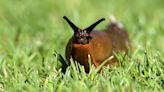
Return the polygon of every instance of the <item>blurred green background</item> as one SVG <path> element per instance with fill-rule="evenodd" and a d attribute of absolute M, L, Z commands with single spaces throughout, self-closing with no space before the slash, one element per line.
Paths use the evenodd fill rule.
<path fill-rule="evenodd" d="M 79 27 L 84 28 L 88 26 L 100 18 L 105 17 L 107 20 L 100 25 L 95 29 L 103 29 L 110 23 L 109 19 L 109 15 L 114 15 L 118 21 L 122 22 L 127 30 L 129 34 L 134 50 L 136 53 L 134 58 L 142 61 L 143 57 L 143 51 L 149 51 L 154 56 L 159 56 L 163 61 L 164 51 L 164 42 L 163 44 L 164 36 L 164 0 L 0 0 L 0 62 L 1 76 L 0 76 L 2 84 L 0 86 L 3 84 L 2 89 L 7 89 L 11 87 L 11 89 L 18 86 L 23 85 L 19 82 L 25 78 L 19 76 L 26 76 L 27 72 L 22 73 L 21 71 L 25 71 L 29 72 L 32 66 L 32 70 L 42 69 L 41 64 L 44 57 L 46 66 L 43 69 L 48 69 L 49 65 L 56 65 L 56 61 L 53 55 L 55 49 L 58 53 L 61 53 L 64 57 L 65 47 L 69 39 L 72 35 L 73 31 L 63 19 L 62 17 L 65 15 L 71 20 Z M 39 75 L 31 74 L 30 77 L 36 79 L 43 78 Z M 37 85 L 38 81 L 32 84 Z"/>

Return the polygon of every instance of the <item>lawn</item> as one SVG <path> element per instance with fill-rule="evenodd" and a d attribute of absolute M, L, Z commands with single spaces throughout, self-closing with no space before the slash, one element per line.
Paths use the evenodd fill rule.
<path fill-rule="evenodd" d="M 0 92 L 144 92 L 157 92 L 155 91 L 164 92 L 164 44 L 162 40 L 164 40 L 164 0 L 91 0 L 1 0 L 0 3 Z M 122 65 L 118 67 L 103 67 L 102 72 L 98 74 L 94 66 L 89 74 L 85 74 L 83 67 L 77 64 L 72 63 L 64 75 L 61 71 L 61 65 L 57 56 L 53 56 L 55 51 L 64 57 L 65 49 L 67 43 L 73 32 L 62 17 L 65 15 L 79 27 L 84 28 L 100 18 L 105 17 L 106 21 L 97 26 L 96 29 L 103 29 L 110 23 L 109 19 L 109 15 L 114 15 L 118 21 L 122 22 L 127 30 L 133 47 L 133 51 L 130 59 L 123 59 L 122 55 L 118 54 L 119 63 Z M 76 67 L 80 67 L 81 73 Z"/>

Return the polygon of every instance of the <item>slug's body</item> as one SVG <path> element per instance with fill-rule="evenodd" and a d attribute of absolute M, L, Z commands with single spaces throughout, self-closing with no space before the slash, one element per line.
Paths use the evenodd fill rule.
<path fill-rule="evenodd" d="M 90 55 L 92 64 L 94 64 L 95 67 L 97 67 L 104 61 L 108 58 L 113 55 L 114 57 L 114 52 L 122 52 L 122 51 L 126 53 L 128 52 L 128 47 L 130 47 L 130 45 L 128 35 L 124 30 L 123 28 L 119 27 L 117 23 L 111 23 L 108 27 L 107 29 L 100 31 L 93 31 L 93 28 L 102 21 L 105 19 L 102 19 L 94 23 L 94 24 L 83 30 L 82 30 L 78 28 L 71 22 L 65 17 L 64 17 L 70 25 L 74 31 L 75 32 L 73 36 L 69 41 L 66 48 L 66 59 L 69 61 L 70 58 L 72 57 L 74 61 L 76 61 L 80 63 L 80 64 L 84 66 L 86 72 L 89 72 L 89 64 L 88 59 L 89 61 L 88 55 Z M 115 56 L 113 59 L 106 63 L 106 65 L 111 64 L 109 65 L 113 65 L 117 63 L 117 60 Z"/>

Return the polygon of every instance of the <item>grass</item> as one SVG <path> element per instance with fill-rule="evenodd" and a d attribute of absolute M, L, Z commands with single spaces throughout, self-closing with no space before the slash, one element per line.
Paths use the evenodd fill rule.
<path fill-rule="evenodd" d="M 164 45 L 163 41 L 164 37 L 164 12 L 163 0 L 132 0 L 134 1 L 126 0 L 56 0 L 1 0 L 0 3 L 0 92 L 23 92 L 21 91 L 30 92 L 45 92 L 93 92 L 133 92 L 155 92 L 157 91 L 162 92 L 164 89 Z M 129 34 L 134 50 L 132 54 L 132 58 L 130 60 L 122 58 L 121 53 L 118 57 L 122 66 L 113 68 L 107 67 L 103 67 L 103 73 L 96 73 L 96 69 L 92 68 L 92 71 L 88 74 L 85 73 L 83 67 L 77 64 L 72 63 L 70 67 L 67 70 L 66 74 L 61 73 L 59 60 L 53 56 L 54 50 L 60 53 L 64 56 L 65 47 L 73 32 L 61 17 L 65 15 L 71 19 L 74 23 L 83 28 L 89 25 L 101 17 L 105 17 L 107 20 L 95 29 L 102 29 L 108 25 L 108 16 L 111 14 L 115 15 L 117 19 L 124 24 Z M 81 73 L 77 69 L 78 66 L 80 67 Z"/>

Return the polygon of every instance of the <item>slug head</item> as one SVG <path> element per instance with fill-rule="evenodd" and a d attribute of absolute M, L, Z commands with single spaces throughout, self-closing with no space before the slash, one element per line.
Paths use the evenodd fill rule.
<path fill-rule="evenodd" d="M 88 44 L 92 38 L 90 35 L 90 34 L 97 25 L 101 22 L 105 20 L 105 18 L 103 18 L 97 21 L 88 27 L 84 29 L 81 29 L 79 28 L 75 25 L 65 16 L 63 18 L 66 20 L 73 30 L 74 31 L 73 42 L 77 44 Z"/>

